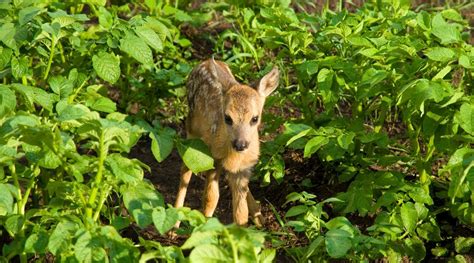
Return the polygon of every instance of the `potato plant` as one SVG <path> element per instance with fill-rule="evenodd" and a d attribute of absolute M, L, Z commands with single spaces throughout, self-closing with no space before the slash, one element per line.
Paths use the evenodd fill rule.
<path fill-rule="evenodd" d="M 270 262 L 278 258 L 300 262 L 341 260 L 364 261 L 383 259 L 393 262 L 435 259 L 463 262 L 472 259 L 474 246 L 474 149 L 474 112 L 473 83 L 474 52 L 469 23 L 460 15 L 473 4 L 413 8 L 409 2 L 394 0 L 370 1 L 352 11 L 342 8 L 342 0 L 335 11 L 326 6 L 319 11 L 308 1 L 236 1 L 195 3 L 187 1 L 133 1 L 129 3 L 101 1 L 50 1 L 8 0 L 0 3 L 0 223 L 1 261 L 118 262 Z M 151 164 L 130 156 L 139 141 L 149 142 L 146 151 L 161 163 L 175 151 L 195 173 L 212 169 L 213 161 L 203 141 L 183 139 L 178 130 L 186 113 L 185 84 L 187 73 L 208 53 L 228 63 L 239 79 L 259 79 L 275 65 L 282 71 L 278 94 L 269 99 L 262 132 L 271 138 L 262 144 L 262 155 L 255 171 L 260 188 L 286 189 L 288 152 L 298 153 L 306 164 L 318 161 L 325 172 L 299 170 L 303 182 L 295 184 L 299 191 L 288 193 L 282 214 L 269 204 L 281 231 L 223 224 L 216 218 L 207 219 L 197 210 L 171 207 L 150 180 Z M 162 242 L 178 220 L 185 223 L 175 234 L 186 239 L 181 244 Z M 344 189 L 326 197 L 313 186 L 324 179 L 329 188 L 342 185 Z M 141 234 L 146 230 L 154 232 L 159 240 Z M 199 54 L 199 44 L 208 49 L 206 54 Z M 290 238 L 300 239 L 296 246 L 288 243 Z M 198 30 L 193 38 L 189 29 Z"/>

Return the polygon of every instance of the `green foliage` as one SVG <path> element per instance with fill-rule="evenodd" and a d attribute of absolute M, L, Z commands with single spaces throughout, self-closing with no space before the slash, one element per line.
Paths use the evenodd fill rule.
<path fill-rule="evenodd" d="M 0 232 L 3 241 L 1 261 L 57 260 L 71 262 L 111 261 L 272 262 L 281 248 L 296 261 L 329 261 L 333 259 L 363 261 L 381 258 L 399 262 L 404 256 L 415 262 L 438 257 L 449 257 L 458 261 L 471 251 L 474 243 L 471 237 L 457 236 L 451 227 L 468 228 L 474 225 L 473 113 L 474 107 L 472 92 L 474 51 L 468 43 L 468 24 L 456 9 L 413 11 L 406 1 L 370 1 L 352 13 L 338 6 L 338 13 L 325 8 L 320 14 L 311 13 L 300 2 L 276 1 L 204 3 L 198 8 L 190 8 L 190 1 L 146 1 L 114 4 L 104 1 L 69 2 L 5 1 L 0 4 Z M 285 231 L 301 233 L 308 241 L 307 245 L 288 248 L 275 241 L 282 234 L 222 224 L 188 208 L 176 209 L 166 205 L 162 196 L 145 177 L 147 165 L 128 155 L 143 135 L 151 140 L 151 151 L 157 161 L 162 162 L 176 149 L 186 165 L 196 174 L 215 167 L 207 146 L 201 140 L 184 140 L 165 123 L 182 121 L 186 113 L 184 84 L 187 75 L 202 56 L 198 51 L 210 47 L 215 55 L 230 64 L 238 79 L 256 80 L 275 65 L 281 69 L 280 92 L 267 100 L 274 110 L 264 115 L 265 133 L 275 133 L 280 126 L 284 131 L 262 145 L 260 161 L 255 170 L 264 185 L 285 180 L 285 153 L 288 149 L 301 153 L 306 162 L 318 160 L 331 176 L 348 187 L 323 201 L 313 194 L 310 183 L 300 185 L 307 191 L 287 195 L 287 215 L 279 221 Z M 190 235 L 182 246 L 165 245 L 141 236 L 134 243 L 123 229 L 154 228 L 163 236 L 180 220 L 184 226 L 175 232 Z M 289 115 L 278 116 L 278 110 Z"/>

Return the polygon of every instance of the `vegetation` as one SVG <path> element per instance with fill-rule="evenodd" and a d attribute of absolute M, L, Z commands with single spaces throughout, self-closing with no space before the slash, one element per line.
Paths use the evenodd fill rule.
<path fill-rule="evenodd" d="M 113 3 L 104 0 L 84 1 L 7 0 L 0 3 L 0 239 L 2 245 L 1 261 L 119 262 L 152 261 L 231 262 L 270 262 L 277 257 L 303 262 L 317 262 L 338 259 L 365 261 L 384 258 L 390 261 L 436 259 L 464 262 L 474 255 L 474 113 L 473 78 L 474 56 L 468 24 L 459 11 L 473 5 L 468 3 L 449 7 L 412 9 L 407 1 L 392 0 L 372 1 L 352 11 L 344 9 L 340 0 L 335 12 L 327 5 L 319 11 L 308 1 L 207 2 L 197 5 L 185 1 L 165 2 L 151 0 Z M 130 153 L 140 140 L 152 142 L 147 147 L 159 163 L 167 159 L 174 148 L 194 172 L 212 169 L 213 163 L 204 144 L 198 140 L 185 140 L 177 130 L 186 113 L 184 82 L 195 63 L 212 55 L 228 63 L 239 80 L 256 80 L 277 65 L 282 73 L 278 93 L 268 100 L 263 133 L 270 139 L 263 143 L 261 160 L 254 173 L 262 188 L 284 189 L 289 151 L 301 155 L 305 164 L 320 163 L 319 170 L 298 171 L 305 179 L 294 183 L 299 190 L 288 194 L 283 217 L 270 203 L 281 231 L 221 224 L 216 218 L 206 219 L 199 211 L 188 208 L 173 209 L 145 176 L 150 164 L 131 157 Z M 144 236 L 133 238 L 126 234 L 129 228 L 151 229 L 164 237 L 177 220 L 185 222 L 176 234 L 188 237 L 183 244 L 175 245 Z M 320 194 L 314 186 L 322 182 L 338 190 L 331 195 Z M 300 239 L 297 246 L 288 245 L 291 238 Z"/>

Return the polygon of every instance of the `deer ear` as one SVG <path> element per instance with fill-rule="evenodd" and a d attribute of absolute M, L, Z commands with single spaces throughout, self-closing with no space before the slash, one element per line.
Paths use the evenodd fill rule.
<path fill-rule="evenodd" d="M 210 68 L 213 76 L 223 85 L 224 90 L 226 90 L 235 85 L 238 84 L 229 68 L 228 67 L 225 63 L 219 61 L 215 61 L 212 57 L 209 61 Z"/>
<path fill-rule="evenodd" d="M 257 90 L 261 96 L 266 97 L 270 95 L 278 86 L 279 82 L 279 71 L 277 67 L 274 67 L 273 69 L 260 80 L 257 86 Z"/>

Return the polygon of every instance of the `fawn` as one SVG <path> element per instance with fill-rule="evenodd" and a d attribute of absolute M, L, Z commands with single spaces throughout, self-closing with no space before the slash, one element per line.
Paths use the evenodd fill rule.
<path fill-rule="evenodd" d="M 206 217 L 212 217 L 217 205 L 219 197 L 219 177 L 222 173 L 226 173 L 232 196 L 233 218 L 234 222 L 239 225 L 246 225 L 249 217 L 249 212 L 257 227 L 264 222 L 259 207 L 248 188 L 249 179 L 252 174 L 253 166 L 257 163 L 259 156 L 259 140 L 258 129 L 265 100 L 278 86 L 279 78 L 279 70 L 275 67 L 261 79 L 255 88 L 238 83 L 229 68 L 224 62 L 216 61 L 212 58 L 201 63 L 193 69 L 188 78 L 187 85 L 187 97 L 189 108 L 189 113 L 186 122 L 186 132 L 188 138 L 199 138 L 207 144 L 215 161 L 215 169 L 206 172 L 206 183 L 203 198 L 203 212 Z M 182 163 L 180 184 L 175 204 L 176 209 L 183 206 L 187 188 L 193 172 Z"/>

